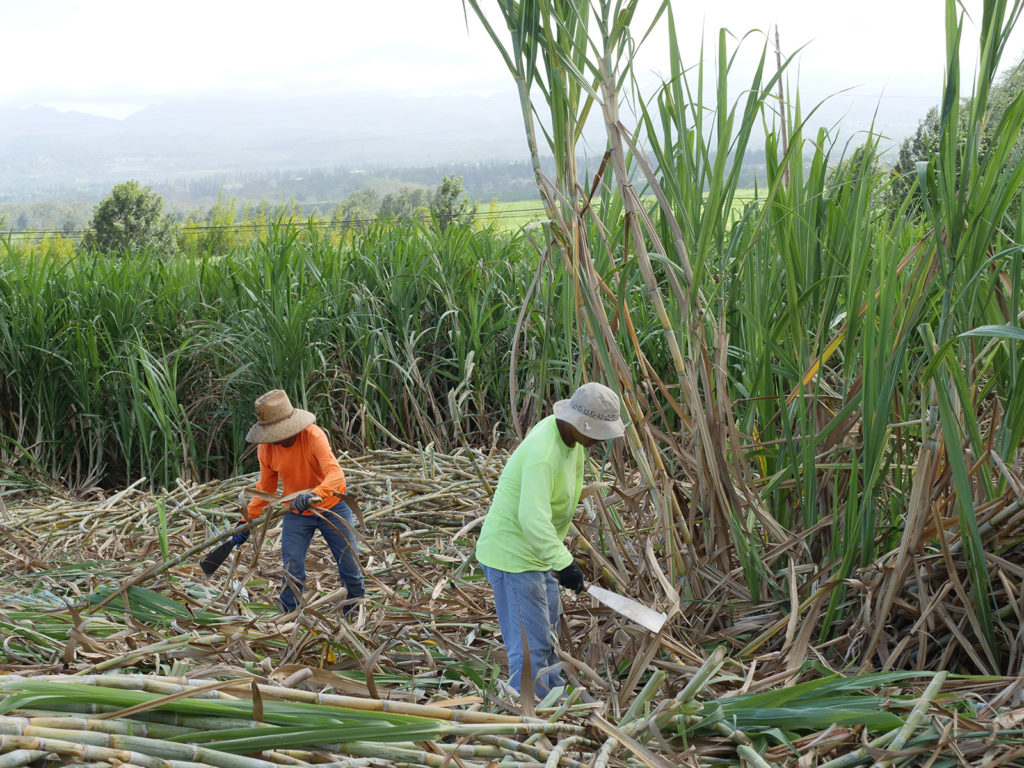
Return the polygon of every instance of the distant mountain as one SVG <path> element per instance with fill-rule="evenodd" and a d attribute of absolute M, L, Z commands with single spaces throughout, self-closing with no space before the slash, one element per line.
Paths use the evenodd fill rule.
<path fill-rule="evenodd" d="M 37 106 L 24 109 L 0 109 L 0 201 L 39 199 L 58 190 L 105 188 L 130 178 L 153 184 L 183 177 L 231 171 L 345 166 L 356 169 L 370 165 L 433 165 L 449 161 L 514 160 L 526 158 L 521 119 L 513 94 L 484 97 L 468 96 L 401 99 L 362 94 L 327 99 L 179 101 L 148 107 L 123 120 L 119 120 Z"/>
<path fill-rule="evenodd" d="M 117 120 L 78 112 L 61 112 L 50 107 L 33 106 L 25 108 L 0 108 L 0 140 L 15 139 L 21 137 L 63 137 L 72 136 L 79 138 L 101 136 L 117 130 Z"/>
<path fill-rule="evenodd" d="M 0 109 L 0 204 L 73 199 L 99 201 L 113 185 L 131 179 L 156 186 L 176 186 L 205 179 L 222 183 L 225 178 L 276 170 L 347 169 L 354 172 L 385 167 L 440 167 L 446 164 L 521 162 L 528 160 L 521 113 L 514 92 L 491 96 L 405 97 L 368 93 L 311 98 L 233 99 L 173 101 L 146 108 L 122 120 L 38 106 L 21 109 Z M 853 138 L 873 124 L 893 142 L 912 132 L 928 106 L 919 101 L 889 100 L 881 111 L 872 98 L 829 98 L 815 114 L 804 136 L 813 136 L 819 124 Z M 589 135 L 593 156 L 603 152 L 604 138 L 599 127 Z"/>
<path fill-rule="evenodd" d="M 238 142 L 277 143 L 300 137 L 314 137 L 324 142 L 338 142 L 338 154 L 375 163 L 383 159 L 379 147 L 386 146 L 388 151 L 407 152 L 411 146 L 435 156 L 441 147 L 472 138 L 465 150 L 471 153 L 480 152 L 477 141 L 489 152 L 489 148 L 509 143 L 504 150 L 520 152 L 523 142 L 518 107 L 511 94 L 489 97 L 466 96 L 398 99 L 367 94 L 354 94 L 328 100 L 324 98 L 263 101 L 235 101 L 173 102 L 147 108 L 124 120 L 124 131 L 131 135 L 211 136 Z"/>

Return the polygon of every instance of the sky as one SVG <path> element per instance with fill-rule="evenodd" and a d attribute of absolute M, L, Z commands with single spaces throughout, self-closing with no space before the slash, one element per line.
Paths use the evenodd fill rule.
<path fill-rule="evenodd" d="M 328 93 L 363 90 L 426 95 L 468 93 L 486 95 L 512 90 L 513 83 L 491 41 L 471 11 L 467 25 L 462 0 L 243 0 L 177 0 L 172 4 L 138 0 L 1 0 L 4 40 L 0 50 L 0 107 L 42 104 L 121 118 L 149 104 L 198 96 L 253 96 L 299 92 Z M 671 0 L 686 61 L 697 61 L 702 39 L 713 51 L 718 28 L 725 27 L 738 37 L 751 30 L 762 30 L 743 50 L 758 50 L 765 30 L 777 28 L 784 54 L 801 49 L 796 64 L 803 98 L 863 99 L 880 105 L 919 100 L 922 112 L 938 101 L 944 69 L 944 0 L 713 0 Z M 661 27 L 641 50 L 640 70 L 660 74 L 667 68 L 667 32 Z M 963 7 L 978 18 L 967 22 L 964 67 L 973 68 L 982 1 L 965 0 Z M 1015 32 L 1003 64 L 1019 59 L 1024 45 L 1021 32 Z M 649 19 L 660 0 L 641 0 L 638 19 Z M 496 6 L 495 0 L 480 0 L 483 7 Z"/>

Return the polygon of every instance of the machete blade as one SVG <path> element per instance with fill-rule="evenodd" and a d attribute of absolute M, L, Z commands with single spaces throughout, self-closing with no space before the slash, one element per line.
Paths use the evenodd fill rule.
<path fill-rule="evenodd" d="M 591 584 L 587 589 L 587 593 L 606 606 L 623 616 L 655 633 L 660 631 L 667 619 L 667 615 L 652 609 L 636 601 L 616 593 Z"/>
<path fill-rule="evenodd" d="M 209 554 L 201 561 L 200 565 L 205 575 L 210 576 L 216 571 L 228 556 L 234 547 L 233 540 L 229 539 L 208 553 Z"/>

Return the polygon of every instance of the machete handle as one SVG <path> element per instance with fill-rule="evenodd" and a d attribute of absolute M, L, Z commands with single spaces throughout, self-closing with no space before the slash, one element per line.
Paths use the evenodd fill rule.
<path fill-rule="evenodd" d="M 258 498 L 271 503 L 279 503 L 284 504 L 295 498 L 299 492 L 284 496 L 278 493 L 274 493 L 263 491 L 253 486 L 249 486 L 242 489 L 242 495 L 251 498 Z M 351 493 L 347 493 L 343 494 L 335 492 L 335 494 L 349 506 L 355 514 L 361 525 L 365 525 L 364 515 L 360 505 L 355 495 Z"/>

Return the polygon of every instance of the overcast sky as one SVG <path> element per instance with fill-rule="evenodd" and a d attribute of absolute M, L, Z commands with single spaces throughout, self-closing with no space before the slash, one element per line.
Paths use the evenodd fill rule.
<path fill-rule="evenodd" d="M 478 21 L 470 15 L 468 30 L 461 0 L 274 0 L 177 0 L 173 3 L 116 0 L 3 0 L 4 43 L 0 48 L 0 106 L 46 104 L 121 117 L 148 104 L 194 95 L 348 91 L 354 89 L 426 94 L 493 93 L 511 90 L 513 83 Z M 697 60 L 702 31 L 712 51 L 717 28 L 726 27 L 736 34 L 778 26 L 784 53 L 805 46 L 798 59 L 801 93 L 811 100 L 848 88 L 848 98 L 921 100 L 923 110 L 938 100 L 944 64 L 943 0 L 712 0 L 672 0 L 687 60 Z M 662 71 L 667 61 L 664 31 L 647 43 L 641 59 L 645 70 Z M 973 68 L 982 0 L 966 0 L 964 7 L 979 18 L 967 23 L 964 65 Z M 1021 58 L 1021 34 L 1016 32 L 1003 65 Z M 648 19 L 659 0 L 642 0 L 639 19 Z"/>

